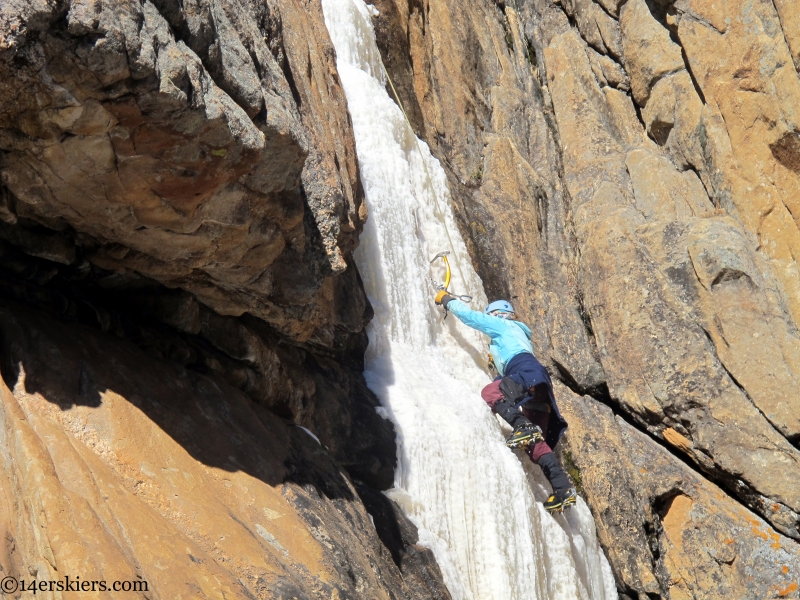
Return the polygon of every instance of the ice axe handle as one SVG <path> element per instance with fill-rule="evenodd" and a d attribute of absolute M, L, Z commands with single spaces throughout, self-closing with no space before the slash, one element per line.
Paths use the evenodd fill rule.
<path fill-rule="evenodd" d="M 446 269 L 445 280 L 443 284 L 434 284 L 438 289 L 446 291 L 449 295 L 466 303 L 471 302 L 472 297 L 468 295 L 461 295 L 455 294 L 449 291 L 449 286 L 451 282 L 451 269 L 448 258 L 450 251 L 445 251 L 438 254 L 430 261 L 432 265 L 437 260 L 441 258 L 444 262 Z M 446 319 L 448 312 L 445 306 L 444 309 L 444 318 Z"/>
<path fill-rule="evenodd" d="M 450 265 L 448 259 L 445 254 L 442 258 L 445 264 L 446 268 L 446 272 L 444 286 L 446 290 L 448 289 L 451 281 L 451 270 Z"/>
<path fill-rule="evenodd" d="M 451 278 L 451 270 L 448 258 L 447 257 L 450 253 L 450 251 L 439 252 L 431 261 L 430 260 L 431 264 L 440 258 L 444 261 L 446 269 L 445 281 L 443 285 L 443 289 L 448 290 L 450 284 Z"/>

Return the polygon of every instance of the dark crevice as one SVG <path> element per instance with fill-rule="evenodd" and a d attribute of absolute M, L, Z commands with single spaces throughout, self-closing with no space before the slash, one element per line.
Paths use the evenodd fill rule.
<path fill-rule="evenodd" d="M 796 221 L 800 215 L 796 215 L 793 211 L 785 202 L 781 201 L 781 202 L 786 209 L 789 214 L 791 218 L 791 219 Z M 796 257 L 793 252 L 791 252 L 792 258 L 795 262 L 798 262 Z"/>
<path fill-rule="evenodd" d="M 674 127 L 674 123 L 667 123 L 659 121 L 653 121 L 647 131 L 648 136 L 657 144 L 662 147 L 666 145 L 670 134 Z"/>
<path fill-rule="evenodd" d="M 711 284 L 712 289 L 715 286 L 725 282 L 737 280 L 746 277 L 749 282 L 751 287 L 754 287 L 753 282 L 747 274 L 739 270 L 725 267 L 721 269 L 714 279 Z"/>
<path fill-rule="evenodd" d="M 677 34 L 674 27 L 669 24 L 667 17 L 677 14 L 677 12 L 672 2 L 664 4 L 656 0 L 645 0 L 646 5 L 654 19 L 657 21 L 668 31 L 673 42 L 679 45 Z"/>
<path fill-rule="evenodd" d="M 289 86 L 294 100 L 297 106 L 298 111 L 300 111 L 302 107 L 302 100 L 292 73 L 292 70 L 288 60 L 285 60 L 281 65 L 282 70 Z M 283 53 L 286 55 L 285 48 Z"/>
<path fill-rule="evenodd" d="M 604 381 L 593 393 L 585 394 L 611 409 L 613 416 L 618 417 L 635 430 L 645 435 L 652 441 L 701 477 L 717 485 L 726 492 L 727 497 L 760 516 L 766 521 L 771 523 L 769 513 L 763 505 L 762 496 L 739 479 L 716 468 L 707 470 L 684 454 L 678 451 L 661 438 L 650 431 L 640 415 L 635 415 L 626 411 L 617 400 L 613 398 L 606 383 Z M 581 391 L 575 386 L 570 384 L 570 379 L 563 379 L 557 378 L 577 394 L 581 395 Z M 770 506 L 776 504 L 771 501 Z M 800 528 L 800 520 L 797 527 Z"/>
<path fill-rule="evenodd" d="M 537 228 L 540 234 L 547 231 L 548 227 L 548 196 L 541 190 L 537 190 L 535 197 L 537 220 Z"/>
<path fill-rule="evenodd" d="M 601 382 L 594 393 L 590 395 L 592 398 L 610 408 L 615 416 L 618 416 L 633 428 L 647 435 L 659 443 L 662 447 L 669 448 L 663 440 L 654 436 L 648 428 L 648 425 L 641 416 L 629 413 L 624 409 L 617 399 L 612 396 L 606 382 Z M 671 449 L 670 453 L 674 453 Z"/>
<path fill-rule="evenodd" d="M 411 37 L 410 39 L 411 32 L 410 23 L 414 14 L 418 14 L 420 19 L 421 31 L 422 36 L 426 36 L 426 25 L 428 13 L 424 5 L 423 0 L 408 0 L 408 5 L 409 25 L 406 29 L 407 35 L 407 47 L 411 48 Z"/>
<path fill-rule="evenodd" d="M 660 562 L 662 551 L 660 543 L 660 538 L 663 532 L 661 524 L 659 519 L 655 518 L 651 520 L 645 520 L 643 524 L 645 532 L 645 536 L 652 559 L 651 563 L 656 571 L 656 565 Z M 657 514 L 655 510 L 653 514 Z"/>
<path fill-rule="evenodd" d="M 800 174 L 800 134 L 796 131 L 788 131 L 780 138 L 769 146 L 772 153 L 776 160 L 786 168 L 796 173 Z"/>
<path fill-rule="evenodd" d="M 588 338 L 593 339 L 595 338 L 594 330 L 593 329 L 590 316 L 584 305 L 583 295 L 579 293 L 577 298 L 578 302 L 578 306 L 579 314 Z"/>
<path fill-rule="evenodd" d="M 772 0 L 773 8 L 774 8 L 784 42 L 792 60 L 795 66 L 796 71 L 800 74 L 800 57 L 795 57 L 792 53 L 792 49 L 788 42 L 785 31 L 786 31 L 781 17 L 780 12 L 775 4 L 774 0 Z"/>
<path fill-rule="evenodd" d="M 689 75 L 695 89 L 695 90 L 704 106 L 706 104 L 706 100 L 702 90 L 690 66 L 689 60 L 685 50 L 682 45 L 681 47 L 680 45 L 682 57 L 685 65 L 686 70 Z"/>
<path fill-rule="evenodd" d="M 260 62 L 256 53 L 253 48 L 250 44 L 246 44 L 246 50 L 252 62 L 259 77 L 263 80 L 264 76 L 264 70 Z"/>
<path fill-rule="evenodd" d="M 671 41 L 679 47 L 680 49 L 685 68 L 691 79 L 694 87 L 704 106 L 706 103 L 705 97 L 692 71 L 688 57 L 684 48 L 681 43 L 676 26 L 670 23 L 669 17 L 675 17 L 678 13 L 673 3 L 662 4 L 653 0 L 646 0 L 646 4 L 652 16 L 668 31 Z M 654 87 L 658 80 L 651 84 L 651 89 Z"/>
<path fill-rule="evenodd" d="M 408 0 L 408 5 L 407 3 L 409 14 L 416 12 L 422 15 L 425 13 L 424 3 L 423 0 Z"/>
<path fill-rule="evenodd" d="M 557 360 L 551 357 L 551 361 L 558 371 L 557 379 L 575 393 L 582 395 L 593 395 L 581 387 L 572 375 L 567 367 Z M 598 390 L 594 390 L 594 393 L 598 393 Z"/>
<path fill-rule="evenodd" d="M 607 54 L 603 55 L 605 56 L 611 60 L 620 67 L 627 77 L 627 72 L 626 68 L 624 64 L 619 57 L 617 57 L 611 54 Z"/>
<path fill-rule="evenodd" d="M 526 38 L 525 40 L 526 46 L 526 58 L 533 67 L 538 69 L 537 56 L 535 49 L 530 40 Z"/>
<path fill-rule="evenodd" d="M 595 6 L 599 7 L 603 12 L 616 22 L 618 22 L 619 18 L 610 13 L 602 3 L 598 2 L 594 2 Z M 622 5 L 623 4 L 620 4 L 620 9 Z"/>
<path fill-rule="evenodd" d="M 707 196 L 708 196 L 709 200 L 715 207 L 719 207 L 718 203 L 709 191 L 709 190 L 701 175 L 699 170 L 693 164 L 688 164 L 685 170 L 694 172 L 704 189 Z"/>
<path fill-rule="evenodd" d="M 639 589 L 630 586 L 617 579 L 616 583 L 619 594 L 619 600 L 642 600 L 645 598 L 648 600 L 663 600 L 663 596 L 659 594 L 650 592 L 643 592 Z"/>
<path fill-rule="evenodd" d="M 742 392 L 750 403 L 758 412 L 766 422 L 770 425 L 774 432 L 782 438 L 789 441 L 786 437 L 769 418 L 757 405 L 749 393 L 741 383 L 736 378 L 718 356 L 717 356 L 715 351 L 715 356 L 720 364 L 736 387 Z"/>
<path fill-rule="evenodd" d="M 512 32 L 507 29 L 507 22 L 508 21 L 504 20 L 504 28 L 506 29 L 505 40 L 507 49 L 512 57 L 515 51 L 514 44 L 514 40 Z"/>
<path fill-rule="evenodd" d="M 711 348 L 715 353 L 715 357 L 717 357 L 716 352 L 716 344 L 713 338 L 708 330 L 703 326 L 701 329 L 709 343 Z M 728 347 L 729 345 L 726 339 L 725 341 L 724 335 L 719 334 L 721 338 Z M 695 271 L 695 275 L 697 275 L 696 270 Z"/>
<path fill-rule="evenodd" d="M 682 490 L 676 487 L 674 487 L 668 491 L 658 495 L 651 500 L 651 507 L 654 513 L 661 519 L 663 519 L 669 511 L 673 501 L 677 497 L 685 494 Z"/>
<path fill-rule="evenodd" d="M 637 117 L 643 128 L 646 132 L 647 128 L 642 114 L 642 110 L 640 106 L 634 101 L 630 102 L 633 106 L 636 113 Z"/>

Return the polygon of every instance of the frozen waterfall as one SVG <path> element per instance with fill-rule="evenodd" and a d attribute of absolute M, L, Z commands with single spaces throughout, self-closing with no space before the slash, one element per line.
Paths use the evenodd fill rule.
<path fill-rule="evenodd" d="M 435 292 L 429 260 L 440 251 L 450 250 L 454 269 L 451 290 L 474 296 L 473 307 L 483 308 L 486 299 L 452 215 L 444 171 L 423 142 L 418 145 L 398 106 L 385 92 L 385 80 L 371 22 L 372 7 L 359 0 L 322 0 L 326 23 L 337 52 L 338 67 L 352 119 L 369 216 L 355 257 L 376 315 L 370 326 L 366 376 L 369 386 L 381 400 L 386 416 L 394 422 L 398 433 L 399 462 L 392 494 L 419 528 L 421 542 L 433 549 L 454 600 L 608 599 L 617 597 L 610 568 L 597 542 L 592 517 L 583 500 L 563 515 L 549 516 L 538 503 L 549 493 L 541 473 L 505 447 L 502 429 L 478 393 L 489 380 L 485 367 L 486 346 L 480 335 L 450 317 L 443 322 L 441 309 L 432 304 Z M 441 266 L 436 264 L 436 276 L 442 279 Z M 444 221 L 453 239 L 451 249 Z"/>

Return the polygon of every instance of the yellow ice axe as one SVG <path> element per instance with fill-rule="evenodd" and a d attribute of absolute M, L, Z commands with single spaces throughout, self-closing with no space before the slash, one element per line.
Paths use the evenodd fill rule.
<path fill-rule="evenodd" d="M 447 291 L 451 281 L 451 269 L 448 258 L 450 251 L 445 251 L 437 254 L 430 262 L 433 263 L 440 258 L 443 260 L 446 269 L 445 280 L 443 284 L 438 284 L 436 289 L 441 289 Z"/>
<path fill-rule="evenodd" d="M 451 251 L 445 251 L 438 254 L 430 261 L 432 265 L 437 260 L 441 258 L 444 262 L 446 271 L 445 274 L 445 279 L 444 283 L 438 283 L 434 280 L 434 284 L 438 290 L 443 290 L 453 297 L 468 303 L 472 300 L 472 297 L 468 295 L 459 295 L 449 291 L 449 287 L 451 280 L 451 269 L 448 257 Z M 448 312 L 445 306 L 444 309 L 445 319 Z"/>

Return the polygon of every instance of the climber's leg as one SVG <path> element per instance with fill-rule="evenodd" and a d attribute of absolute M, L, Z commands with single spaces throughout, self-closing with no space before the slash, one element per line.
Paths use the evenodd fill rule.
<path fill-rule="evenodd" d="M 504 398 L 503 393 L 499 390 L 500 379 L 493 381 L 484 387 L 481 392 L 481 395 L 484 400 L 494 412 L 494 405 Z"/>
<path fill-rule="evenodd" d="M 481 394 L 484 400 L 492 409 L 497 414 L 514 428 L 514 432 L 506 441 L 507 446 L 512 448 L 519 447 L 526 447 L 530 444 L 543 439 L 542 432 L 540 428 L 531 424 L 530 420 L 508 400 L 500 388 L 501 381 L 497 380 L 484 387 Z"/>
<path fill-rule="evenodd" d="M 528 447 L 527 452 L 532 462 L 539 465 L 552 487 L 553 493 L 543 505 L 548 512 L 561 511 L 567 507 L 575 504 L 577 495 L 572 483 L 560 464 L 557 457 L 545 440 Z M 524 406 L 523 411 L 532 423 L 546 431 L 550 415 L 549 405 L 544 402 L 533 402 Z"/>
<path fill-rule="evenodd" d="M 559 463 L 557 457 L 553 452 L 543 454 L 539 459 L 538 463 L 547 478 L 550 482 L 553 489 L 553 493 L 544 503 L 544 508 L 549 512 L 557 511 L 561 512 L 563 509 L 576 504 L 577 493 L 571 482 Z"/>

